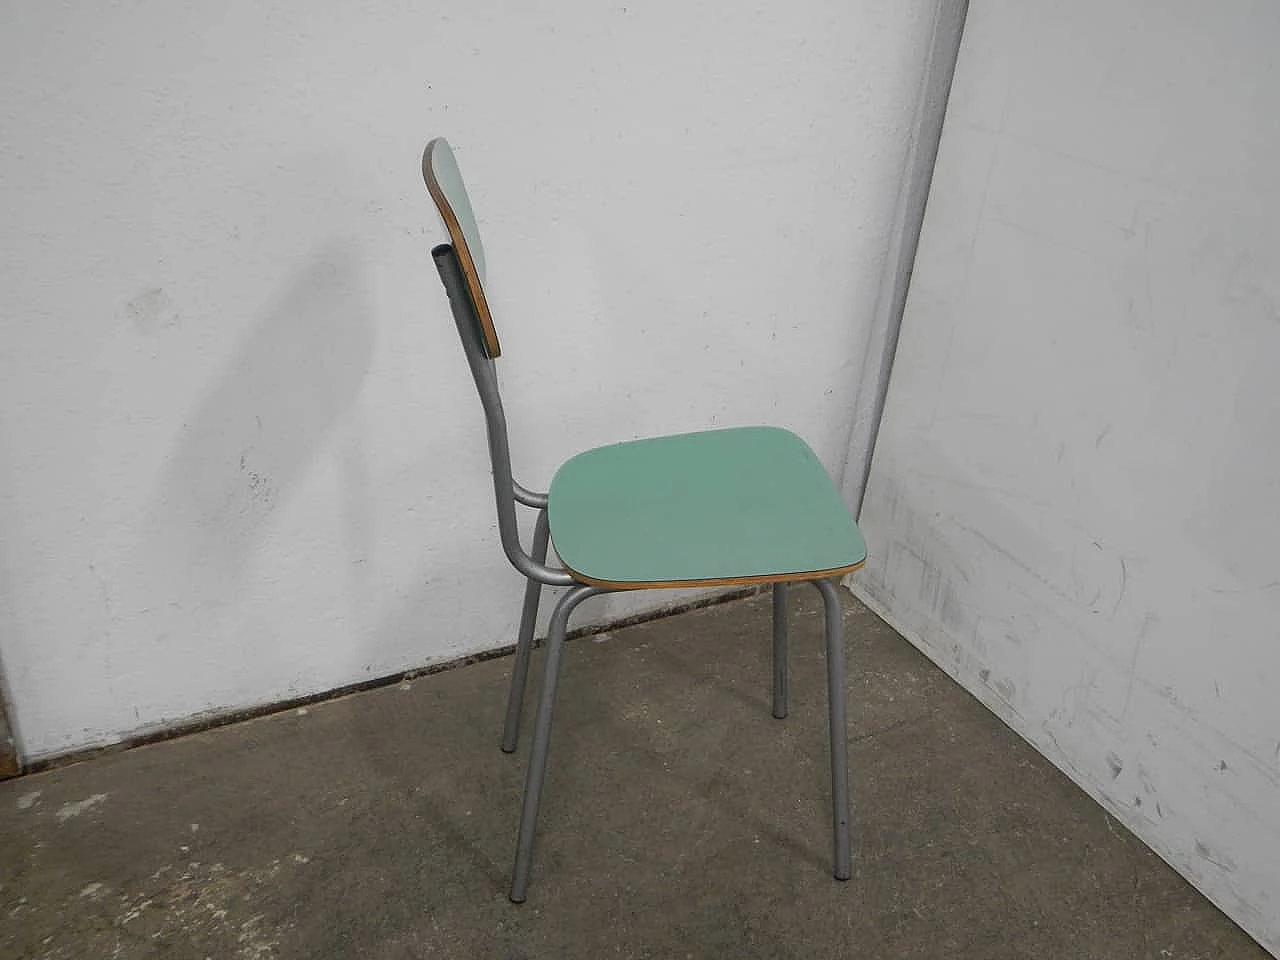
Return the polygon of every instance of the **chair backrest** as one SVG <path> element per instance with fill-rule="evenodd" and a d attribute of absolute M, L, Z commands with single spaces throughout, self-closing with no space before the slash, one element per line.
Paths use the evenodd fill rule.
<path fill-rule="evenodd" d="M 529 492 L 515 482 L 512 472 L 505 414 L 501 399 L 494 360 L 500 354 L 496 333 L 483 292 L 484 258 L 469 199 L 449 145 L 442 137 L 429 142 L 423 156 L 423 178 L 451 237 L 451 244 L 439 244 L 431 252 L 448 297 L 454 319 L 484 410 L 492 468 L 500 536 L 506 555 L 520 573 L 544 583 L 566 586 L 576 582 L 566 571 L 554 569 L 527 554 L 520 542 L 516 511 L 517 501 L 532 507 L 546 507 L 546 496 Z"/>
<path fill-rule="evenodd" d="M 459 260 L 467 287 L 473 301 L 480 326 L 485 354 L 492 360 L 501 354 L 500 344 L 484 291 L 485 264 L 483 247 L 468 194 L 452 150 L 447 140 L 441 137 L 432 140 L 427 144 L 423 157 L 424 180 L 448 231 Z"/>

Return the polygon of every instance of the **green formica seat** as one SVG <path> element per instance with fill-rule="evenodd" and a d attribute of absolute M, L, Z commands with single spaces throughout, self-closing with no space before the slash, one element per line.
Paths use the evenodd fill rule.
<path fill-rule="evenodd" d="M 422 175 L 450 238 L 431 250 L 485 414 L 500 537 L 506 557 L 527 579 L 501 745 L 508 754 L 516 749 L 542 587 L 563 587 L 548 626 L 546 661 L 534 729 L 509 896 L 514 903 L 527 898 L 539 805 L 545 782 L 552 718 L 568 620 L 573 610 L 589 597 L 613 591 L 748 584 L 772 584 L 772 713 L 781 720 L 787 715 L 788 583 L 811 582 L 823 596 L 827 671 L 834 877 L 845 881 L 851 872 L 842 612 L 833 579 L 856 570 L 865 561 L 866 547 L 858 528 L 825 469 L 806 443 L 792 432 L 773 426 L 749 426 L 637 440 L 589 450 L 564 462 L 544 495 L 523 487 L 513 478 L 505 415 L 495 369 L 502 350 L 484 289 L 485 259 L 475 215 L 448 141 L 437 137 L 426 146 Z M 521 506 L 537 512 L 530 550 L 521 541 L 517 513 Z M 552 543 L 562 567 L 546 561 Z"/>
<path fill-rule="evenodd" d="M 773 427 L 744 427 L 637 440 L 590 450 L 567 460 L 554 476 L 550 487 L 548 512 L 552 542 L 564 566 L 585 583 L 627 588 L 809 579 L 850 571 L 866 559 L 863 538 L 824 467 L 806 443 L 790 431 Z"/>

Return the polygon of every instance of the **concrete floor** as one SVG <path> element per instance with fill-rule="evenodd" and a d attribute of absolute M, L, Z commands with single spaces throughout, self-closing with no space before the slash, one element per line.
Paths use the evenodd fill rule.
<path fill-rule="evenodd" d="M 1264 958 L 1260 948 L 1075 787 L 873 615 L 850 599 L 847 612 L 855 874 L 848 884 L 830 878 L 828 783 L 820 616 L 815 590 L 795 591 L 791 717 L 775 722 L 769 712 L 768 601 L 764 595 L 572 642 L 567 649 L 530 900 L 518 908 L 505 899 L 529 732 L 517 757 L 497 750 L 509 658 L 493 661 L 0 784 L 0 958 L 527 958 L 679 957 L 932 958 Z"/>

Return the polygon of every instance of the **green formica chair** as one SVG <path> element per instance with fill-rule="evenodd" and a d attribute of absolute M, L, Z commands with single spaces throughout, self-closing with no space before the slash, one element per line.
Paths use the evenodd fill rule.
<path fill-rule="evenodd" d="M 773 716 L 782 719 L 787 713 L 787 584 L 802 581 L 814 584 L 824 597 L 835 878 L 847 880 L 851 872 L 842 614 L 833 579 L 858 569 L 865 562 L 865 542 L 828 474 L 810 448 L 791 431 L 765 426 L 715 430 L 627 442 L 590 450 L 571 458 L 556 472 L 547 494 L 531 492 L 513 479 L 505 418 L 494 365 L 501 349 L 484 290 L 484 255 L 470 201 L 449 143 L 440 137 L 427 144 L 423 159 L 423 177 L 452 240 L 432 250 L 484 410 L 502 546 L 509 560 L 527 579 L 502 742 L 504 752 L 515 751 L 542 585 L 566 587 L 550 619 L 544 677 L 536 718 L 510 894 L 513 903 L 526 900 L 538 810 L 545 777 L 552 716 L 567 625 L 571 612 L 586 598 L 609 592 L 677 587 L 771 584 L 773 600 Z M 522 547 L 517 526 L 517 505 L 537 511 L 531 552 Z M 547 565 L 549 540 L 564 567 Z"/>

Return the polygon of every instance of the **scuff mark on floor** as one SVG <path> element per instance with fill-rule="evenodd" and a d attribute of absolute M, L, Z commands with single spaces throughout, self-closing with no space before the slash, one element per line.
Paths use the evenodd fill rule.
<path fill-rule="evenodd" d="M 78 816 L 95 808 L 108 798 L 108 794 L 98 793 L 80 801 L 64 803 L 56 814 L 57 820 L 61 823 Z"/>
<path fill-rule="evenodd" d="M 257 910 L 245 915 L 264 893 L 274 888 L 285 862 L 276 858 L 267 866 L 231 870 L 221 863 L 188 862 L 162 889 L 122 894 L 119 899 L 119 912 L 111 924 L 115 931 L 170 947 L 221 941 L 231 950 L 222 955 L 240 960 L 262 960 L 279 956 L 280 934 L 291 925 L 268 922 L 266 913 Z M 294 852 L 287 861 L 295 866 L 310 863 L 310 857 Z M 167 867 L 152 877 L 168 872 Z"/>

